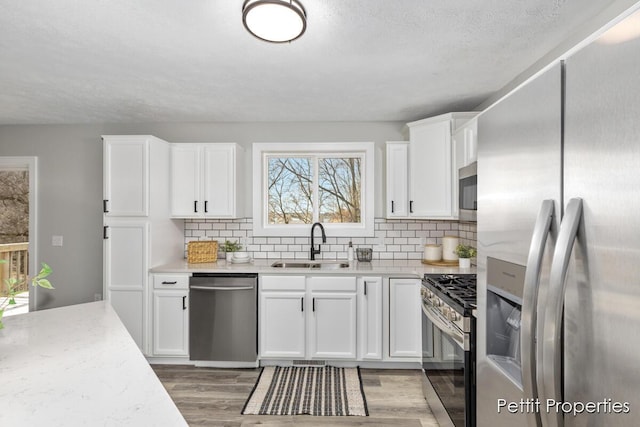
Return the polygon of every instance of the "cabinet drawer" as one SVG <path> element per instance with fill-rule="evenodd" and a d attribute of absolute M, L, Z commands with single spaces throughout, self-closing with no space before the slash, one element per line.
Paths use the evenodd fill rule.
<path fill-rule="evenodd" d="M 321 291 L 356 292 L 356 278 L 351 276 L 317 276 L 308 278 L 311 291 Z"/>
<path fill-rule="evenodd" d="M 160 275 L 155 275 L 153 280 L 155 289 L 188 289 L 189 285 L 189 276 L 177 274 L 178 275 L 167 275 L 164 274 Z"/>
<path fill-rule="evenodd" d="M 291 276 L 287 275 L 285 276 L 261 276 L 259 280 L 260 282 L 260 289 L 264 291 L 272 290 L 279 291 L 305 291 L 305 276 Z"/>

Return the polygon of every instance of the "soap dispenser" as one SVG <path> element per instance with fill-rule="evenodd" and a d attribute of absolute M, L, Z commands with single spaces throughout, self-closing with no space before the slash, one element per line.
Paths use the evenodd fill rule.
<path fill-rule="evenodd" d="M 348 261 L 353 261 L 354 259 L 354 251 L 353 246 L 351 241 L 349 241 L 348 248 Z"/>

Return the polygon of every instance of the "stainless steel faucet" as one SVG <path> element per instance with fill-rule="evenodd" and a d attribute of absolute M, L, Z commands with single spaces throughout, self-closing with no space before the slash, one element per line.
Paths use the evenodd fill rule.
<path fill-rule="evenodd" d="M 321 223 L 317 222 L 312 225 L 311 230 L 311 239 L 310 256 L 310 260 L 315 260 L 315 255 L 320 253 L 321 252 L 320 245 L 318 245 L 318 249 L 314 249 L 314 230 L 316 226 L 319 226 L 321 231 L 322 237 L 322 243 L 326 243 L 326 236 L 324 228 Z"/>

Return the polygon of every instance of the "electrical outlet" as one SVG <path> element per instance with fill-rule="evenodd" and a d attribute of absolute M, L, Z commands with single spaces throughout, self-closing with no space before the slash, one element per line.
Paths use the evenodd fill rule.
<path fill-rule="evenodd" d="M 98 293 L 97 293 L 95 294 L 94 295 L 94 301 L 101 301 L 102 299 L 102 294 Z"/>
<path fill-rule="evenodd" d="M 52 246 L 56 246 L 61 247 L 63 246 L 63 236 L 59 235 L 53 235 L 52 238 Z"/>

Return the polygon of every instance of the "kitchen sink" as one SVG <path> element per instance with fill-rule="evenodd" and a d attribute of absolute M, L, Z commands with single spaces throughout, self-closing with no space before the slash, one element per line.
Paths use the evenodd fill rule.
<path fill-rule="evenodd" d="M 349 267 L 349 263 L 345 262 L 300 262 L 290 261 L 286 262 L 280 261 L 272 263 L 271 267 L 289 269 L 287 268 L 304 269 L 311 269 L 332 270 L 336 270 Z"/>
<path fill-rule="evenodd" d="M 317 265 L 307 262 L 276 262 L 271 265 L 271 267 L 282 268 L 312 268 L 312 266 Z"/>

